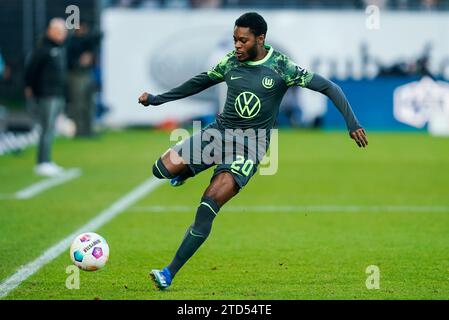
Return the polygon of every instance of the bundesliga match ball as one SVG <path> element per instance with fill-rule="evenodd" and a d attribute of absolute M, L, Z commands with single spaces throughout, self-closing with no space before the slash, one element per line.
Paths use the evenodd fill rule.
<path fill-rule="evenodd" d="M 94 271 L 100 269 L 105 265 L 108 260 L 109 256 L 109 247 L 105 239 L 99 235 L 95 233 L 90 232 L 88 233 L 84 233 L 78 236 L 74 239 L 70 248 L 70 257 L 73 263 L 81 269 L 88 271 Z"/>

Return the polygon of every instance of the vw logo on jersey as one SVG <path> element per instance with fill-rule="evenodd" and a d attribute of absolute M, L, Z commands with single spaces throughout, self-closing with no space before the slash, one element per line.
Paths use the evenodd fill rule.
<path fill-rule="evenodd" d="M 270 77 L 267 76 L 262 79 L 262 85 L 267 89 L 269 89 L 273 87 L 274 85 L 274 79 Z"/>
<path fill-rule="evenodd" d="M 235 109 L 239 115 L 243 118 L 250 119 L 256 116 L 259 112 L 261 107 L 261 103 L 259 98 L 255 94 L 251 92 L 247 91 L 240 93 L 237 97 L 235 101 Z"/>

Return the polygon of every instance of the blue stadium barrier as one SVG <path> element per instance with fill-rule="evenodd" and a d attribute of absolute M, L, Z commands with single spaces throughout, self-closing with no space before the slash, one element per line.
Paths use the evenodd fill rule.
<path fill-rule="evenodd" d="M 396 120 L 393 115 L 393 92 L 397 87 L 414 81 L 418 81 L 420 77 L 383 77 L 370 80 L 332 80 L 337 84 L 341 86 L 351 104 L 353 109 L 362 125 L 368 130 L 403 131 L 425 131 L 426 127 L 419 129 L 413 127 L 402 123 Z M 337 129 L 346 129 L 345 123 L 339 111 L 333 106 L 332 102 L 328 98 L 327 107 L 327 112 L 324 117 L 323 122 L 323 128 L 332 130 Z"/>

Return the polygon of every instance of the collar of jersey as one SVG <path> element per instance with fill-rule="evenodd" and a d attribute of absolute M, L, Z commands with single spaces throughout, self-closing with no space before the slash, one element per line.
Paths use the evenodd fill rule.
<path fill-rule="evenodd" d="M 248 65 L 254 66 L 263 64 L 264 63 L 270 58 L 274 50 L 272 49 L 274 48 L 268 45 L 263 46 L 268 50 L 268 52 L 264 58 L 260 60 L 256 61 L 245 61 L 244 63 Z"/>

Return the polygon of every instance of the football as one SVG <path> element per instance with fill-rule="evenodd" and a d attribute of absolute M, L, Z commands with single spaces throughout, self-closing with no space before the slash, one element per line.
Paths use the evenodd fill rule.
<path fill-rule="evenodd" d="M 78 235 L 73 241 L 70 248 L 70 257 L 73 263 L 81 269 L 88 271 L 93 271 L 98 270 L 104 267 L 108 260 L 109 256 L 109 247 L 105 239 L 99 235 L 93 232 L 89 232 Z"/>

